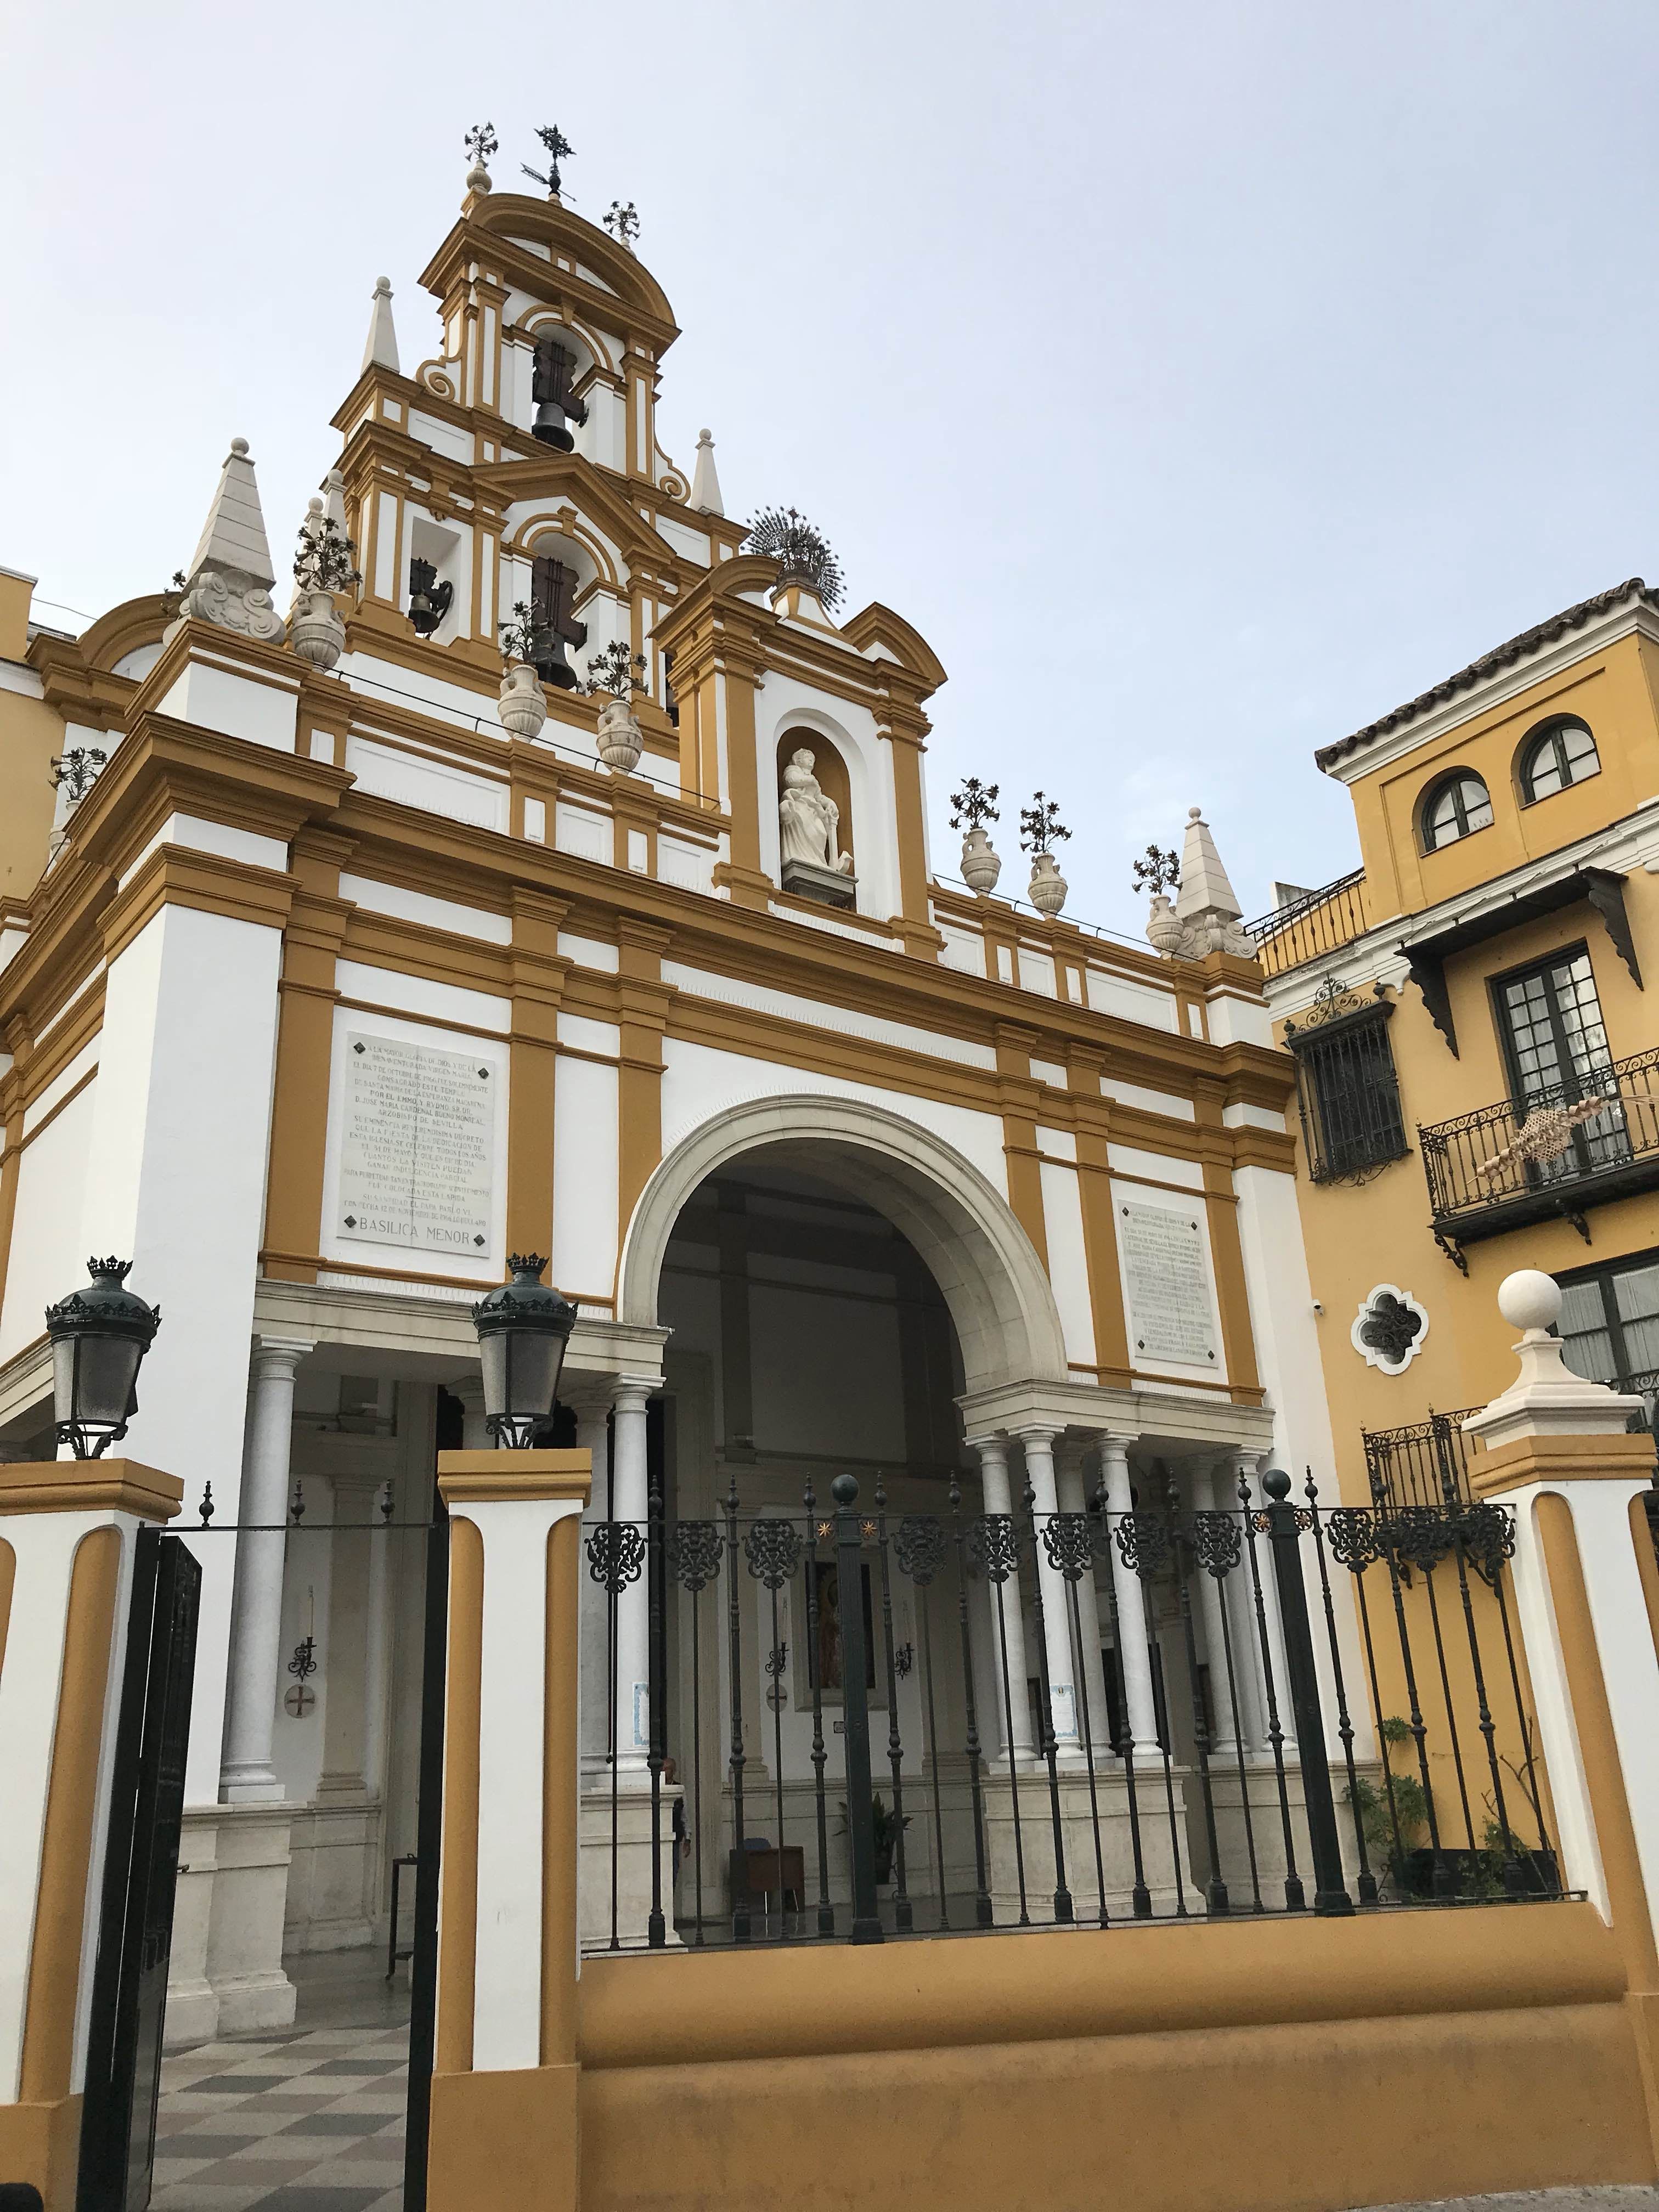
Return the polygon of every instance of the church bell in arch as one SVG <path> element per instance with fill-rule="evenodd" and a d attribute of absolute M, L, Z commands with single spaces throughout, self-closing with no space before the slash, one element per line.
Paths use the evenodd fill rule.
<path fill-rule="evenodd" d="M 571 420 L 581 425 L 586 422 L 586 408 L 572 395 L 571 386 L 574 361 L 569 351 L 553 338 L 544 337 L 537 343 L 532 380 L 532 398 L 536 410 L 532 427 L 534 438 L 565 453 L 574 450 L 574 441 L 568 426 Z"/>

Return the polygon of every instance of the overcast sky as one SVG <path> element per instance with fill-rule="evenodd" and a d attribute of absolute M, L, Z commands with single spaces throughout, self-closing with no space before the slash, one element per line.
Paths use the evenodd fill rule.
<path fill-rule="evenodd" d="M 663 376 L 662 442 L 689 468 L 699 425 L 714 428 L 728 512 L 794 503 L 830 537 L 856 607 L 878 597 L 916 623 L 947 665 L 929 762 L 937 864 L 955 870 L 947 793 L 965 773 L 1002 785 L 1004 854 L 1033 784 L 1057 797 L 1074 836 L 1061 855 L 1077 915 L 1138 931 L 1128 864 L 1149 837 L 1176 843 L 1188 804 L 1206 806 L 1248 915 L 1266 906 L 1273 878 L 1322 884 L 1356 859 L 1349 800 L 1310 755 L 1534 622 L 1630 574 L 1656 574 L 1654 219 L 1659 123 L 1659 10 L 1648 4 L 942 4 L 502 6 L 261 10 L 61 3 L 9 15 L 0 112 L 9 285 L 0 367 L 0 563 L 39 574 L 40 595 L 95 615 L 187 562 L 230 435 L 251 440 L 277 564 L 337 440 L 327 422 L 357 373 L 375 275 L 391 276 L 405 369 L 436 350 L 436 317 L 415 280 L 459 205 L 468 125 L 494 121 L 502 190 L 552 120 L 576 147 L 566 185 L 590 220 L 626 198 L 684 331 Z"/>

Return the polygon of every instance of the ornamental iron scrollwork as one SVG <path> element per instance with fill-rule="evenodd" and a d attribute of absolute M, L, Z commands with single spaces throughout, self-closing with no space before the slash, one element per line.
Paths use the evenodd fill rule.
<path fill-rule="evenodd" d="M 1020 1557 L 1018 1534 L 1011 1515 L 989 1512 L 977 1516 L 969 1526 L 967 1532 L 968 1550 L 974 1564 L 992 1583 L 1005 1583 L 1018 1570 Z"/>
<path fill-rule="evenodd" d="M 1379 1006 L 1391 1012 L 1385 985 L 1374 983 L 1369 996 L 1364 996 L 1333 973 L 1319 988 L 1311 1005 L 1299 1023 L 1286 1019 L 1282 1032 L 1290 1049 L 1296 1050 L 1294 1040 L 1307 1031 L 1362 1015 L 1376 1015 Z"/>
<path fill-rule="evenodd" d="M 1428 1574 L 1449 1553 L 1456 1539 L 1456 1524 L 1443 1507 L 1408 1505 L 1401 1507 L 1392 1517 L 1389 1533 L 1389 1543 L 1398 1559 Z"/>
<path fill-rule="evenodd" d="M 1514 1520 L 1502 1507 L 1482 1500 L 1462 1509 L 1457 1528 L 1467 1557 L 1484 1579 L 1490 1583 L 1516 1552 L 1516 1538 Z"/>
<path fill-rule="evenodd" d="M 895 1534 L 894 1550 L 900 1570 L 918 1587 L 927 1587 L 945 1561 L 947 1542 L 944 1524 L 938 1516 L 926 1514 L 912 1514 L 904 1516 Z"/>
<path fill-rule="evenodd" d="M 1429 1328 L 1426 1311 L 1411 1293 L 1391 1283 L 1376 1285 L 1358 1310 L 1351 1331 L 1351 1342 L 1369 1364 L 1392 1376 L 1403 1372 L 1421 1349 Z"/>
<path fill-rule="evenodd" d="M 1145 1580 L 1154 1578 L 1168 1562 L 1171 1547 L 1169 1527 L 1161 1516 L 1140 1508 L 1121 1514 L 1115 1534 L 1125 1566 Z"/>
<path fill-rule="evenodd" d="M 724 1537 L 718 1524 L 711 1521 L 686 1521 L 678 1523 L 670 1535 L 669 1552 L 670 1568 L 679 1585 L 694 1596 L 717 1577 L 724 1552 Z"/>
<path fill-rule="evenodd" d="M 804 1542 L 799 1531 L 791 1521 L 781 1518 L 761 1518 L 752 1524 L 743 1542 L 750 1574 L 769 1589 L 776 1590 L 790 1580 L 799 1563 Z"/>
<path fill-rule="evenodd" d="M 1042 1543 L 1051 1567 L 1069 1583 L 1078 1583 L 1092 1566 L 1095 1553 L 1094 1533 L 1086 1513 L 1058 1512 L 1051 1516 L 1042 1530 Z"/>
<path fill-rule="evenodd" d="M 1376 1515 L 1367 1508 L 1336 1507 L 1325 1513 L 1323 1525 L 1334 1558 L 1352 1574 L 1362 1574 L 1382 1554 Z"/>
<path fill-rule="evenodd" d="M 613 1597 L 638 1580 L 646 1565 L 647 1547 L 645 1538 L 636 1525 L 630 1522 L 606 1521 L 595 1524 L 586 1542 L 591 1578 Z"/>
<path fill-rule="evenodd" d="M 1190 1518 L 1189 1533 L 1194 1555 L 1200 1569 L 1219 1581 L 1239 1566 L 1243 1551 L 1243 1534 L 1239 1517 L 1228 1511 L 1207 1509 L 1194 1510 Z"/>

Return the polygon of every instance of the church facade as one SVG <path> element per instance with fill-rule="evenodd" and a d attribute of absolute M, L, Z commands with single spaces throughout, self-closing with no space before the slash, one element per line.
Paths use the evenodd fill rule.
<path fill-rule="evenodd" d="M 1207 825 L 1194 818 L 1171 957 L 1112 941 L 1067 921 L 1053 859 L 1038 855 L 1030 902 L 1000 896 L 983 823 L 969 832 L 961 881 L 929 852 L 922 775 L 931 708 L 946 673 L 915 628 L 881 603 L 844 613 L 820 542 L 787 515 L 770 539 L 725 514 L 707 432 L 690 468 L 664 452 L 656 413 L 674 314 L 632 246 L 549 200 L 495 192 L 482 163 L 422 283 L 438 307 L 437 350 L 406 373 L 383 279 L 361 373 L 333 419 L 339 445 L 299 532 L 298 589 L 285 613 L 248 447 L 232 443 L 195 557 L 174 589 L 114 607 L 76 639 L 26 624 L 27 581 L 10 576 L 0 717 L 20 781 L 61 761 L 55 818 L 19 807 L 6 834 L 0 1108 L 0 1447 L 13 1460 L 52 1456 L 52 1375 L 42 1311 L 82 1280 L 87 1253 L 118 1253 L 162 1318 L 125 1449 L 185 1482 L 185 1535 L 210 1485 L 179 1890 L 168 2033 L 181 2043 L 291 2019 L 286 1955 L 386 1941 L 392 1863 L 415 1850 L 423 1517 L 438 1445 L 485 1443 L 472 1305 L 529 1252 L 579 1310 L 560 1397 L 596 1468 L 590 1521 L 643 1522 L 653 1479 L 674 1516 L 795 1510 L 841 1471 L 883 1484 L 895 1514 L 934 1506 L 953 1484 L 985 1513 L 1164 1496 L 1229 1506 L 1273 1461 L 1334 1486 L 1286 1113 L 1295 1091 Z M 996 1637 L 983 1607 L 940 1694 L 951 1711 L 975 1685 L 991 1775 L 1032 1763 L 1047 1724 L 1074 1755 L 1084 1706 L 1146 1745 L 1170 1735 L 1158 1640 L 1115 1639 L 1109 1563 L 1084 1590 L 1083 1674 L 1018 1575 Z M 637 1584 L 584 1618 L 583 1768 L 595 1832 L 645 1781 L 646 1589 Z M 782 1746 L 787 1643 L 757 1583 L 710 1680 L 718 1723 L 737 1668 Z M 737 1847 L 719 1724 L 692 1736 L 675 1683 L 672 1747 L 710 1869 Z M 630 1941 L 650 1880 L 636 1853 L 620 1911 Z M 1249 1761 L 1269 1757 L 1261 1697 L 1244 1698 Z M 908 1672 L 895 1694 L 917 1742 L 922 1681 Z M 909 1595 L 894 1633 L 926 1632 Z"/>

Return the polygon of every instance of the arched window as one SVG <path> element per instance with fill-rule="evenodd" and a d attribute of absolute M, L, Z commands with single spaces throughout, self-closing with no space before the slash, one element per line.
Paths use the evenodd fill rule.
<path fill-rule="evenodd" d="M 1590 728 L 1575 718 L 1560 718 L 1547 723 L 1530 735 L 1522 748 L 1520 779 L 1523 804 L 1530 805 L 1599 773 L 1599 756 Z"/>
<path fill-rule="evenodd" d="M 1424 850 L 1432 852 L 1491 825 L 1493 818 L 1491 799 L 1482 779 L 1467 771 L 1456 772 L 1432 787 L 1424 803 L 1421 815 Z"/>

